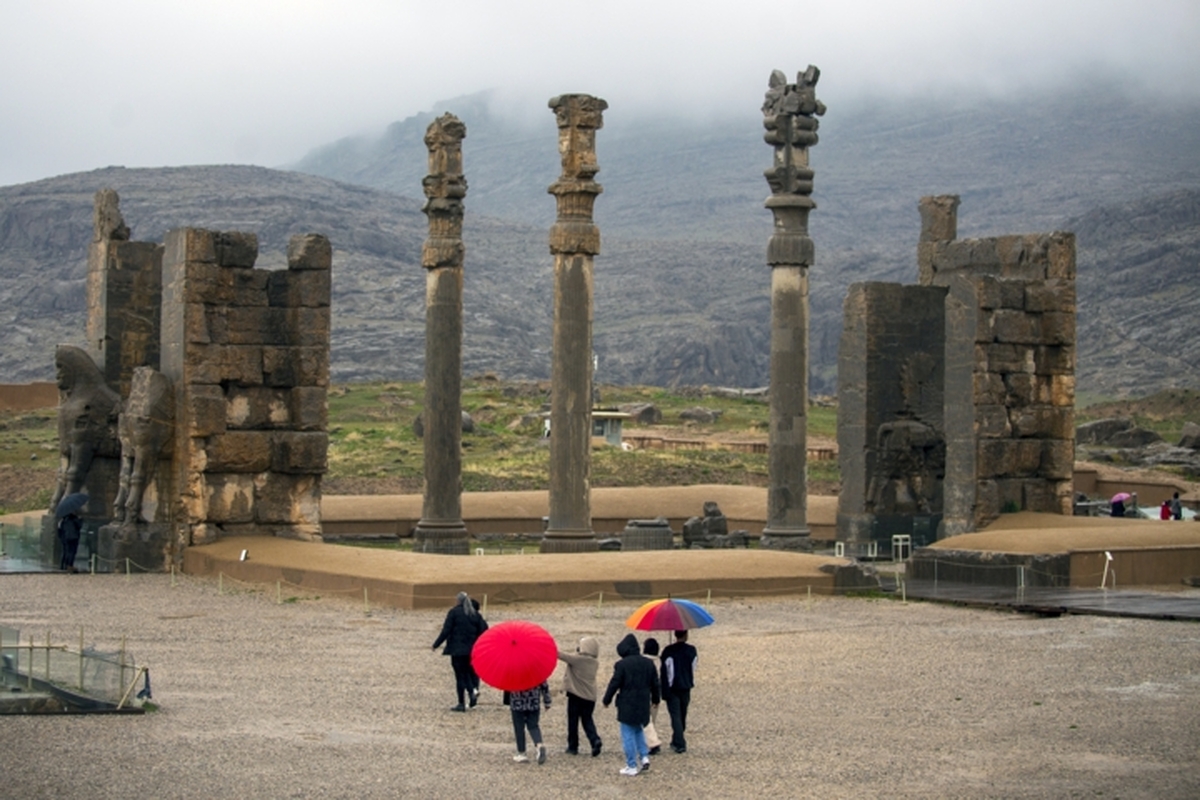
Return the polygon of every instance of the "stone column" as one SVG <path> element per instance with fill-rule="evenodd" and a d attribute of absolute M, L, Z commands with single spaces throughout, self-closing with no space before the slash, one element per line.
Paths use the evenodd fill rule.
<path fill-rule="evenodd" d="M 808 268 L 813 263 L 814 247 L 807 230 L 808 213 L 817 206 L 811 199 L 813 172 L 808 165 L 808 147 L 817 144 L 818 117 L 826 108 L 814 95 L 820 71 L 811 65 L 790 85 L 780 71 L 773 71 L 763 107 L 766 142 L 774 147 L 774 165 L 764 173 L 773 193 L 764 204 L 773 212 L 775 231 L 769 242 L 767 260 L 772 268 L 772 301 L 770 382 L 769 483 L 767 522 L 761 542 L 765 548 L 811 550 L 806 514 L 807 496 L 806 481 L 808 377 Z"/>
<path fill-rule="evenodd" d="M 603 189 L 593 178 L 599 170 L 595 153 L 595 132 L 603 126 L 602 113 L 607 107 L 605 100 L 582 94 L 556 96 L 548 103 L 556 115 L 563 172 L 558 181 L 547 189 L 557 199 L 557 220 L 550 232 L 550 249 L 555 258 L 555 300 L 553 330 L 549 512 L 549 524 L 541 546 L 541 552 L 584 552 L 598 549 L 590 518 L 590 458 L 592 379 L 593 257 L 600 252 L 599 231 L 592 219 L 594 200 Z"/>
<path fill-rule="evenodd" d="M 422 516 L 415 529 L 415 538 L 424 552 L 466 555 L 469 551 L 468 533 L 461 512 L 461 397 L 464 245 L 462 239 L 463 201 L 468 187 L 463 173 L 461 143 L 467 132 L 459 118 L 447 113 L 429 125 L 424 139 L 429 151 L 429 173 L 422 182 L 427 200 L 422 210 L 428 216 L 429 234 L 422 251 L 422 264 L 426 269 L 426 333 L 424 411 L 424 496 Z"/>

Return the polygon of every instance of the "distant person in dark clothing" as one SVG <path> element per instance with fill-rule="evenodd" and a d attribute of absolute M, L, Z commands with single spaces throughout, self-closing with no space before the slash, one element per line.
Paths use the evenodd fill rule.
<path fill-rule="evenodd" d="M 688 632 L 685 630 L 675 631 L 675 642 L 664 649 L 661 654 L 663 694 L 671 721 L 672 729 L 671 748 L 676 753 L 686 753 L 687 745 L 685 735 L 688 709 L 690 702 L 690 692 L 694 685 L 694 675 L 698 657 L 697 649 L 688 643 Z"/>
<path fill-rule="evenodd" d="M 62 554 L 60 562 L 60 569 L 64 571 L 75 572 L 74 562 L 81 537 L 82 519 L 73 512 L 61 518 L 58 523 L 57 534 L 61 544 Z"/>
<path fill-rule="evenodd" d="M 1182 506 L 1179 494 L 1179 492 L 1175 491 L 1170 502 L 1171 519 L 1176 520 L 1182 520 Z"/>
<path fill-rule="evenodd" d="M 450 656 L 456 679 L 457 704 L 450 710 L 465 713 L 467 698 L 472 706 L 476 705 L 478 692 L 476 681 L 470 660 L 472 649 L 476 640 L 487 629 L 487 624 L 472 603 L 471 599 L 466 592 L 458 592 L 456 603 L 447 613 L 441 632 L 431 647 L 435 650 L 445 642 L 443 654 Z"/>
<path fill-rule="evenodd" d="M 626 635 L 617 646 L 617 653 L 622 657 L 614 666 L 613 674 L 603 698 L 603 705 L 607 708 L 616 696 L 617 711 L 626 763 L 620 771 L 621 775 L 636 776 L 642 769 L 649 769 L 650 761 L 643 728 L 650 720 L 651 706 L 660 702 L 660 683 L 652 662 L 640 654 L 637 638 L 631 633 Z"/>
<path fill-rule="evenodd" d="M 1125 505 L 1123 500 L 1114 500 L 1111 504 L 1111 517 L 1125 517 Z"/>

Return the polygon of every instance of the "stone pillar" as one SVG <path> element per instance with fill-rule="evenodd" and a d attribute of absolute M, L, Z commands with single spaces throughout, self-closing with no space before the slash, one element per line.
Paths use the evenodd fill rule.
<path fill-rule="evenodd" d="M 462 240 L 463 202 L 467 189 L 462 164 L 461 143 L 467 132 L 462 121 L 447 113 L 430 124 L 426 132 L 429 172 L 422 183 L 427 199 L 422 211 L 428 216 L 429 234 L 422 251 L 422 264 L 426 269 L 426 333 L 424 410 L 424 496 L 422 516 L 415 529 L 415 537 L 424 552 L 466 555 L 469 551 L 468 533 L 461 513 L 461 389 L 463 304 L 462 300 L 464 247 Z"/>
<path fill-rule="evenodd" d="M 764 205 L 773 212 L 775 231 L 769 242 L 767 260 L 772 269 L 772 297 L 770 386 L 769 479 L 767 521 L 762 538 L 764 548 L 811 550 L 806 514 L 807 496 L 806 480 L 808 377 L 808 268 L 813 263 L 814 247 L 807 230 L 808 213 L 817 206 L 811 199 L 813 172 L 808 165 L 808 147 L 817 144 L 818 116 L 825 114 L 825 106 L 814 96 L 820 70 L 811 65 L 790 85 L 781 71 L 773 71 L 763 107 L 766 142 L 774 147 L 774 164 L 764 174 L 773 192 Z"/>
<path fill-rule="evenodd" d="M 134 369 L 141 366 L 159 367 L 159 358 L 163 246 L 156 243 L 130 241 L 130 230 L 120 213 L 118 193 L 111 189 L 96 192 L 94 203 L 94 231 L 88 254 L 87 299 L 88 312 L 87 333 L 89 347 L 109 386 L 123 397 L 128 396 Z"/>
<path fill-rule="evenodd" d="M 563 174 L 548 190 L 557 199 L 557 220 L 550 233 L 550 249 L 555 258 L 555 298 L 553 336 L 550 455 L 549 523 L 541 547 L 541 552 L 582 552 L 598 549 L 590 518 L 590 458 L 592 378 L 593 259 L 600 251 L 599 231 L 592 219 L 594 200 L 603 189 L 593 178 L 599 170 L 595 153 L 595 132 L 602 127 L 606 101 L 588 95 L 572 94 L 555 97 L 548 102 L 557 119 Z"/>

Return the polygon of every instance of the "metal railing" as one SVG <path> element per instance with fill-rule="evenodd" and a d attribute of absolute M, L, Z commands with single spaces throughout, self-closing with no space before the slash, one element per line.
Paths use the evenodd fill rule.
<path fill-rule="evenodd" d="M 105 652 L 84 646 L 84 631 L 80 629 L 78 647 L 54 642 L 48 630 L 44 642 L 35 642 L 32 637 L 21 643 L 19 630 L 0 626 L 0 683 L 11 690 L 38 691 L 59 695 L 78 710 L 121 710 L 129 707 L 132 699 L 150 699 L 148 667 L 137 665 L 122 641 L 119 651 Z M 138 692 L 139 682 L 143 688 Z"/>

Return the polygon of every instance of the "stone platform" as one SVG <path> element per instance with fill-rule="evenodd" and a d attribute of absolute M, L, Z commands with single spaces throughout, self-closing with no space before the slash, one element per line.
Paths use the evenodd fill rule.
<path fill-rule="evenodd" d="M 672 596 L 703 600 L 709 597 L 745 597 L 813 594 L 827 595 L 878 586 L 847 559 L 804 554 L 758 550 L 697 550 L 450 556 L 306 542 L 270 537 L 229 537 L 212 544 L 187 549 L 183 567 L 187 574 L 217 576 L 262 585 L 283 584 L 293 595 L 296 589 L 319 594 L 344 594 L 348 599 L 359 600 L 365 593 L 367 604 L 413 609 L 450 606 L 459 590 L 488 603 L 630 600 Z"/>

